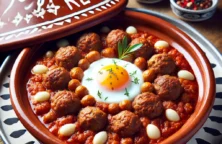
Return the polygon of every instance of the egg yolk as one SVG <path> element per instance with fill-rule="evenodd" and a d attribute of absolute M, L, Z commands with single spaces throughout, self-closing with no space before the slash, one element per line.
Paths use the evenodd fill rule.
<path fill-rule="evenodd" d="M 119 90 L 123 89 L 129 84 L 130 80 L 129 74 L 128 73 L 123 67 L 116 65 L 108 65 L 101 68 L 97 75 L 97 80 L 101 86 L 107 89 L 108 90 Z"/>

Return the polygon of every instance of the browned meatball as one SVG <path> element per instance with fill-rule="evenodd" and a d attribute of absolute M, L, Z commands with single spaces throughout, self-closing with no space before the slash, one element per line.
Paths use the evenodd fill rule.
<path fill-rule="evenodd" d="M 65 91 L 58 91 L 51 99 L 51 103 L 52 111 L 53 109 L 58 116 L 62 116 L 73 113 L 77 113 L 80 109 L 80 101 L 78 97 L 72 92 L 64 90 Z"/>
<path fill-rule="evenodd" d="M 101 130 L 106 126 L 107 122 L 107 114 L 103 112 L 103 111 L 96 107 L 91 107 L 89 106 L 84 108 L 79 112 L 78 119 L 78 123 L 79 123 L 81 128 L 84 130 L 91 130 L 96 131 L 96 132 Z"/>
<path fill-rule="evenodd" d="M 176 65 L 174 61 L 171 57 L 166 54 L 157 54 L 155 55 L 154 55 L 150 58 L 148 62 L 148 66 L 149 68 L 153 68 L 156 73 L 164 75 L 165 74 L 170 74 L 175 71 L 176 67 Z"/>
<path fill-rule="evenodd" d="M 117 30 L 112 30 L 108 35 L 106 39 L 107 46 L 111 48 L 114 48 L 116 51 L 118 47 L 118 43 L 121 42 L 122 42 L 123 38 L 126 37 L 127 37 L 129 43 L 130 38 L 128 34 L 124 31 L 119 29 L 115 29 Z"/>
<path fill-rule="evenodd" d="M 48 71 L 45 76 L 44 79 L 43 83 L 46 88 L 48 89 L 57 90 L 66 88 L 68 85 L 69 79 L 70 81 L 70 76 L 68 71 L 62 67 L 58 67 L 54 69 Z"/>
<path fill-rule="evenodd" d="M 159 96 L 156 95 L 152 93 L 147 92 L 145 93 L 139 94 L 134 100 L 132 104 L 133 108 L 136 111 L 134 112 L 140 116 L 145 116 L 151 119 L 157 117 L 161 115 L 163 110 L 163 106 L 161 101 L 159 97 Z"/>
<path fill-rule="evenodd" d="M 158 77 L 158 78 L 154 80 L 154 87 L 157 95 L 158 94 L 162 100 L 176 100 L 180 95 L 182 91 L 182 88 L 178 78 L 173 76 L 165 75 L 161 76 Z"/>
<path fill-rule="evenodd" d="M 77 65 L 77 64 L 81 57 L 79 50 L 76 47 L 72 46 L 66 46 L 68 47 L 64 47 L 58 48 L 60 49 L 56 52 L 55 57 L 55 58 L 57 65 L 58 65 L 65 68 L 69 70 Z"/>
<path fill-rule="evenodd" d="M 126 111 L 121 111 L 121 112 L 113 116 L 110 121 L 110 130 L 115 133 L 117 133 L 123 137 L 129 137 L 133 135 L 137 132 L 138 132 L 141 126 L 141 122 L 138 116 L 133 113 L 129 111 L 125 110 Z"/>
<path fill-rule="evenodd" d="M 100 36 L 98 34 L 91 32 L 90 33 L 86 33 L 81 36 L 78 40 L 77 43 L 77 47 L 82 51 L 85 53 L 88 53 L 90 51 L 100 51 L 102 47 L 102 43 L 100 39 Z"/>
<path fill-rule="evenodd" d="M 138 57 L 142 57 L 146 59 L 148 59 L 151 55 L 152 54 L 154 49 L 145 38 L 141 37 L 137 38 L 136 38 L 131 41 L 130 46 L 132 46 L 136 44 L 141 44 L 139 43 L 143 44 L 141 48 L 133 53 L 136 58 Z"/>

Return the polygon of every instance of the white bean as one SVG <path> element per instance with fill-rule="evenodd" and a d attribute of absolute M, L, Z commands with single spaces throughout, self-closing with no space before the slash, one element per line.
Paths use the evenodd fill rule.
<path fill-rule="evenodd" d="M 154 45 L 155 48 L 161 50 L 159 49 L 164 49 L 169 47 L 169 46 L 168 42 L 162 40 L 158 40 L 160 41 L 157 41 Z"/>
<path fill-rule="evenodd" d="M 194 80 L 195 79 L 194 75 L 190 72 L 186 70 L 180 70 L 178 73 L 178 77 L 183 79 L 190 80 Z"/>
<path fill-rule="evenodd" d="M 180 118 L 178 114 L 175 110 L 171 109 L 167 109 L 165 112 L 165 114 L 168 120 L 174 122 L 176 122 L 180 120 Z"/>
<path fill-rule="evenodd" d="M 70 136 L 74 133 L 76 128 L 76 124 L 67 124 L 63 125 L 59 130 L 58 133 L 63 136 Z"/>
<path fill-rule="evenodd" d="M 110 32 L 110 28 L 106 26 L 103 26 L 100 30 L 100 32 L 105 33 L 109 33 Z"/>
<path fill-rule="evenodd" d="M 137 33 L 137 29 L 133 26 L 129 26 L 128 28 L 127 26 L 126 33 L 130 34 L 134 34 Z"/>
<path fill-rule="evenodd" d="M 146 129 L 148 137 L 151 139 L 156 139 L 160 138 L 161 134 L 159 128 L 156 126 L 152 124 L 148 124 Z"/>
<path fill-rule="evenodd" d="M 43 102 L 49 100 L 50 97 L 50 93 L 46 91 L 41 91 L 37 93 L 36 93 L 34 97 L 34 100 L 37 102 Z"/>
<path fill-rule="evenodd" d="M 189 7 L 191 7 L 193 3 L 192 2 L 188 2 L 186 6 Z"/>
<path fill-rule="evenodd" d="M 32 70 L 32 73 L 37 74 L 43 74 L 47 72 L 48 70 L 48 68 L 44 65 L 35 65 Z"/>
<path fill-rule="evenodd" d="M 65 47 L 69 45 L 69 44 L 68 40 L 64 39 L 60 39 L 59 42 L 58 40 L 56 44 L 58 48 L 63 47 Z"/>
<path fill-rule="evenodd" d="M 49 58 L 53 57 L 54 53 L 51 51 L 47 51 L 45 55 L 46 55 L 47 58 Z"/>
<path fill-rule="evenodd" d="M 93 143 L 94 144 L 104 144 L 107 140 L 107 132 L 106 131 L 102 131 L 98 133 L 94 136 Z"/>

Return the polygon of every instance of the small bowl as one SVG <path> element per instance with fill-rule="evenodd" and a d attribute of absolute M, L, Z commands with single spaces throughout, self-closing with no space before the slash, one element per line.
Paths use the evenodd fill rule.
<path fill-rule="evenodd" d="M 172 11 L 178 16 L 182 19 L 188 21 L 194 21 L 192 22 L 202 21 L 206 20 L 212 17 L 216 10 L 218 2 L 218 0 L 212 0 L 212 4 L 211 7 L 207 8 L 208 9 L 198 10 L 192 10 L 180 7 L 175 1 L 176 0 L 170 0 L 171 6 Z"/>
<path fill-rule="evenodd" d="M 193 70 L 199 86 L 199 91 L 198 100 L 195 109 L 193 113 L 187 121 L 179 130 L 169 137 L 160 144 L 178 144 L 185 143 L 200 129 L 207 119 L 212 108 L 215 97 L 215 80 L 213 72 L 210 64 L 205 54 L 197 44 L 186 34 L 175 26 L 159 18 L 146 14 L 129 10 L 125 10 L 124 12 L 117 16 L 111 19 L 104 24 L 108 26 L 123 26 L 123 27 L 131 25 L 135 26 L 138 30 L 142 31 L 146 31 L 151 34 L 156 35 L 160 38 L 166 40 L 171 45 L 184 55 Z M 35 46 L 37 47 L 27 48 L 23 49 L 17 58 L 15 62 L 11 73 L 10 82 L 10 87 L 11 101 L 14 109 L 18 117 L 22 123 L 27 129 L 30 133 L 40 141 L 45 144 L 65 144 L 63 142 L 51 133 L 49 131 L 40 121 L 37 116 L 33 112 L 28 99 L 26 88 L 26 84 L 28 80 L 28 74 L 37 58 L 42 55 L 46 47 L 41 46 L 41 47 Z"/>

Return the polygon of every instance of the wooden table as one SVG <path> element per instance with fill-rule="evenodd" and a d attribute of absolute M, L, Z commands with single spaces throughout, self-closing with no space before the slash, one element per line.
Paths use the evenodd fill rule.
<path fill-rule="evenodd" d="M 222 54 L 222 0 L 219 0 L 219 4 L 218 5 L 217 10 L 213 17 L 208 20 L 200 22 L 186 22 L 197 30 L 211 42 Z M 175 18 L 179 19 L 172 11 L 170 7 L 170 3 L 169 0 L 164 0 L 161 2 L 154 4 L 147 4 L 139 3 L 135 0 L 129 0 L 127 7 L 134 8 L 144 8 L 150 10 L 157 11 L 159 12 Z"/>

